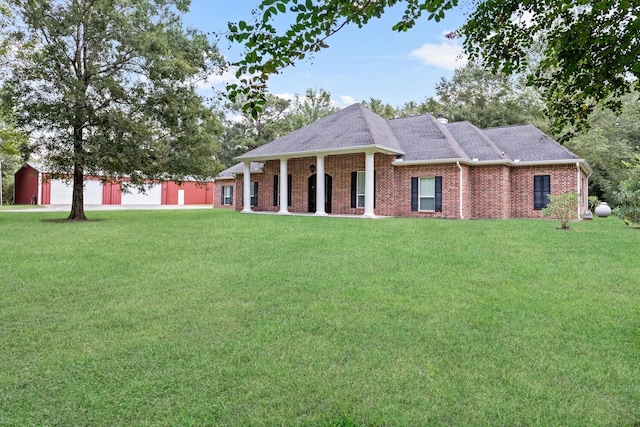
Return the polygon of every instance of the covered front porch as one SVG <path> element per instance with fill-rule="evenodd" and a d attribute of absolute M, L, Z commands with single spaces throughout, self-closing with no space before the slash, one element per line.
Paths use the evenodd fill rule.
<path fill-rule="evenodd" d="M 377 216 L 375 205 L 376 189 L 375 179 L 379 169 L 383 168 L 392 169 L 391 163 L 395 156 L 388 153 L 381 153 L 373 150 L 335 154 L 319 153 L 302 157 L 288 156 L 275 159 L 252 159 L 243 162 L 244 171 L 236 176 L 236 182 L 243 192 L 237 203 L 237 209 L 244 213 L 258 212 L 285 215 L 296 214 L 322 216 L 332 215 L 336 216 L 373 218 Z M 261 171 L 251 170 L 250 164 L 258 160 L 262 160 L 264 165 Z M 390 216 L 386 213 L 382 212 L 377 215 Z"/>

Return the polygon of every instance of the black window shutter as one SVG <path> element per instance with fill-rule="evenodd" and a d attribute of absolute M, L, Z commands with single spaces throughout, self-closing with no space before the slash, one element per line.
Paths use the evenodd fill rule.
<path fill-rule="evenodd" d="M 435 179 L 435 211 L 438 212 L 442 212 L 442 177 L 440 176 L 436 176 Z"/>
<path fill-rule="evenodd" d="M 411 180 L 411 211 L 418 211 L 418 202 L 419 204 L 418 195 L 418 178 L 416 177 L 412 177 Z"/>
<path fill-rule="evenodd" d="M 274 175 L 273 184 L 273 206 L 277 206 L 278 204 L 278 191 L 279 191 L 278 187 L 279 183 L 279 179 L 278 175 Z"/>
<path fill-rule="evenodd" d="M 351 208 L 356 208 L 357 206 L 357 172 L 352 172 L 351 175 Z"/>
<path fill-rule="evenodd" d="M 230 186 L 230 204 L 231 204 L 235 203 L 233 201 L 233 186 Z"/>
<path fill-rule="evenodd" d="M 221 206 L 225 204 L 225 186 L 221 186 Z"/>
<path fill-rule="evenodd" d="M 287 188 L 287 204 L 288 206 L 292 206 L 292 176 L 290 173 L 287 177 L 287 183 L 288 181 Z"/>
<path fill-rule="evenodd" d="M 254 182 L 254 206 L 258 206 L 258 182 Z"/>

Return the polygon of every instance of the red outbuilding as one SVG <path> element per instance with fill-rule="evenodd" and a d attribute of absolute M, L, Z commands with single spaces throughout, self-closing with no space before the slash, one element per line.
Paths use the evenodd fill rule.
<path fill-rule="evenodd" d="M 85 176 L 84 201 L 85 205 L 185 205 L 202 204 L 213 205 L 214 182 L 176 181 L 149 182 L 144 193 L 132 187 L 123 192 L 123 185 L 128 179 L 114 180 L 97 176 Z M 72 184 L 70 180 L 52 178 L 40 164 L 28 162 L 15 173 L 14 196 L 15 204 L 39 204 L 44 205 L 71 204 Z"/>

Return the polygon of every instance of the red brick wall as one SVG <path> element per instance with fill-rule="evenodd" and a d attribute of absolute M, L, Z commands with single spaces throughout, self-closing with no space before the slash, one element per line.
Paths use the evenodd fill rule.
<path fill-rule="evenodd" d="M 471 192 L 470 203 L 471 201 L 470 217 L 477 219 L 505 219 L 510 217 L 511 213 L 511 191 L 510 168 L 504 165 L 489 165 L 487 166 L 474 166 L 470 168 L 470 188 Z"/>
<path fill-rule="evenodd" d="M 258 206 L 251 208 L 255 211 L 267 211 L 263 207 L 272 202 L 271 193 L 265 193 L 265 177 L 263 173 L 252 173 L 251 175 L 250 182 L 258 182 Z M 235 182 L 231 181 L 227 181 L 224 185 L 234 185 L 233 206 L 237 211 L 241 211 L 243 208 L 243 175 L 240 174 L 236 176 Z M 220 190 L 218 187 L 217 192 L 217 206 L 220 205 Z M 246 202 L 250 204 L 250 201 Z"/>
<path fill-rule="evenodd" d="M 236 204 L 236 187 L 236 180 L 232 179 L 219 179 L 214 182 L 212 194 L 213 194 L 213 204 L 212 202 L 214 208 L 235 208 Z M 223 186 L 232 186 L 233 190 L 232 205 L 223 205 L 221 202 L 221 192 Z"/>
<path fill-rule="evenodd" d="M 456 164 L 423 165 L 417 166 L 400 166 L 396 167 L 396 186 L 397 190 L 395 199 L 396 203 L 395 216 L 406 217 L 460 218 L 460 203 L 459 170 Z M 431 176 L 442 176 L 442 212 L 427 212 L 411 211 L 411 177 L 429 177 Z"/>
<path fill-rule="evenodd" d="M 540 210 L 534 210 L 534 175 L 550 175 L 550 184 L 551 194 L 557 195 L 572 191 L 578 191 L 577 173 L 577 169 L 575 165 L 553 165 L 551 166 L 532 166 L 516 167 L 512 169 L 511 177 L 512 187 L 512 203 L 511 205 L 512 217 L 519 218 L 541 218 L 542 214 Z M 586 198 L 586 190 L 583 183 L 582 195 Z M 583 211 L 586 205 L 582 205 L 581 210 Z M 581 173 L 581 183 L 582 179 L 583 173 Z"/>

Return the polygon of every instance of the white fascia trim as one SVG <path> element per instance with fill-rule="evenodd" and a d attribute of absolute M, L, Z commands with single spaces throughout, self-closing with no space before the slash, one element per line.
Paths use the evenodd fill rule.
<path fill-rule="evenodd" d="M 593 172 L 586 160 L 582 159 L 575 159 L 571 160 L 567 159 L 568 160 L 561 160 L 539 161 L 530 161 L 526 162 L 522 161 L 518 162 L 511 162 L 511 166 L 534 166 L 557 165 L 574 165 L 579 164 L 584 171 L 588 173 L 592 173 Z"/>
<path fill-rule="evenodd" d="M 401 159 L 397 159 L 392 162 L 392 165 L 397 166 L 409 166 L 456 163 L 472 166 L 502 165 L 515 167 L 520 166 L 534 166 L 557 165 L 574 165 L 578 162 L 584 170 L 589 173 L 593 173 L 591 169 L 584 159 L 548 160 L 550 161 L 518 161 L 510 160 L 473 161 L 467 158 L 451 158 L 449 159 L 423 160 L 405 161 Z"/>
<path fill-rule="evenodd" d="M 358 146 L 335 149 L 317 150 L 283 153 L 254 156 L 239 156 L 234 158 L 234 160 L 241 161 L 249 161 L 262 162 L 267 160 L 286 159 L 321 156 L 338 155 L 368 152 L 389 154 L 394 155 L 404 155 L 404 152 L 392 149 L 391 148 L 379 145 L 370 145 L 366 146 Z"/>
<path fill-rule="evenodd" d="M 255 169 L 250 171 L 250 174 L 260 174 L 264 173 L 262 169 Z M 239 171 L 241 172 L 237 172 L 233 173 L 234 178 L 230 178 L 233 179 L 239 175 L 244 175 L 244 171 Z"/>
<path fill-rule="evenodd" d="M 469 164 L 477 164 L 480 162 L 470 162 L 469 159 L 461 158 L 452 158 L 448 159 L 424 160 L 405 161 L 401 159 L 397 159 L 392 162 L 392 166 L 412 166 L 423 165 L 460 163 Z"/>

